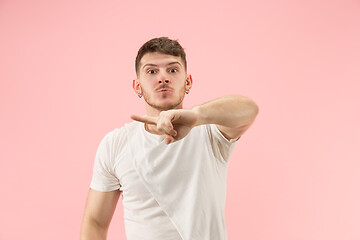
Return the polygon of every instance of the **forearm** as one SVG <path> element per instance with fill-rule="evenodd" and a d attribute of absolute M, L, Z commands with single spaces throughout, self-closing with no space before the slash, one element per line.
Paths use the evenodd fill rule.
<path fill-rule="evenodd" d="M 84 221 L 82 224 L 81 231 L 81 235 L 80 239 L 83 240 L 106 240 L 107 232 L 107 228 L 102 227 L 99 225 L 94 221 L 88 220 L 84 220 Z"/>
<path fill-rule="evenodd" d="M 209 124 L 216 124 L 231 128 L 239 128 L 250 125 L 254 120 L 259 110 L 257 104 L 252 100 L 243 96 L 231 95 L 222 97 L 192 108 L 198 115 L 198 120 L 196 125 Z"/>

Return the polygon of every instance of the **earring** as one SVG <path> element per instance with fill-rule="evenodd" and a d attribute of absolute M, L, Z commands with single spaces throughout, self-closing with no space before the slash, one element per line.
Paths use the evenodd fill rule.
<path fill-rule="evenodd" d="M 140 94 L 137 95 L 139 96 L 137 97 L 142 98 L 142 95 Z"/>
<path fill-rule="evenodd" d="M 187 94 L 189 94 L 190 90 L 188 89 L 184 92 Z"/>

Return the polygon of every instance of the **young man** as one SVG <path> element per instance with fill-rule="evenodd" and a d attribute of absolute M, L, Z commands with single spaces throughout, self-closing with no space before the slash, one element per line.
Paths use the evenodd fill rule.
<path fill-rule="evenodd" d="M 189 109 L 183 109 L 182 105 L 185 94 L 190 92 L 193 81 L 191 75 L 187 74 L 187 69 L 185 52 L 177 41 L 163 37 L 150 40 L 141 47 L 136 58 L 136 69 L 137 79 L 133 80 L 133 87 L 136 93 L 145 100 L 146 116 L 131 115 L 133 122 L 113 130 L 102 139 L 96 154 L 92 181 L 90 187 L 81 232 L 81 240 L 106 239 L 107 231 L 120 195 L 123 194 L 124 220 L 127 240 L 227 240 L 224 216 L 227 168 L 230 155 L 237 141 L 253 122 L 258 112 L 258 107 L 251 99 L 241 96 L 225 96 Z"/>

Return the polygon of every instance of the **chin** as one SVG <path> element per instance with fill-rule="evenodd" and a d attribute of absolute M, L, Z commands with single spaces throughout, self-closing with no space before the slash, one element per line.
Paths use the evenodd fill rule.
<path fill-rule="evenodd" d="M 149 106 L 151 106 L 151 107 L 161 111 L 165 111 L 173 109 L 178 109 L 182 108 L 182 104 L 184 97 L 177 97 L 179 98 L 172 97 L 157 99 L 154 101 L 153 101 L 149 99 L 144 95 L 144 99 Z"/>
<path fill-rule="evenodd" d="M 161 109 L 163 111 L 174 109 L 179 108 L 179 105 L 181 105 L 181 102 L 180 104 L 176 103 L 170 103 L 168 104 L 162 104 L 158 105 L 159 109 Z"/>
<path fill-rule="evenodd" d="M 177 109 L 182 107 L 182 101 L 176 101 L 170 102 L 166 101 L 168 102 L 159 103 L 151 105 L 153 107 L 159 110 L 164 111 L 170 110 L 173 109 Z"/>

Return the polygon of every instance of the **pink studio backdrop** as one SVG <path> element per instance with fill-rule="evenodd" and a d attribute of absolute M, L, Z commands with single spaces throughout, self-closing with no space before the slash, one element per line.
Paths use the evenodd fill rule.
<path fill-rule="evenodd" d="M 241 94 L 253 98 L 261 108 L 256 122 L 241 139 L 233 153 L 229 167 L 226 215 L 229 240 L 360 240 L 360 155 L 359 146 L 360 126 L 360 2 L 355 0 L 255 1 L 107 1 L 47 1 L 43 0 L 25 1 L 0 0 L 0 212 L 0 240 L 36 239 L 41 240 L 79 239 L 81 221 L 92 173 L 93 162 L 98 145 L 105 134 L 131 120 L 129 114 L 144 114 L 143 99 L 138 98 L 130 86 L 135 75 L 134 61 L 138 48 L 152 37 L 163 36 L 178 39 L 187 51 L 189 70 L 194 80 L 193 90 L 186 98 L 185 106 L 190 107 L 227 94 Z M 108 239 L 125 239 L 121 198 L 108 233 Z"/>

